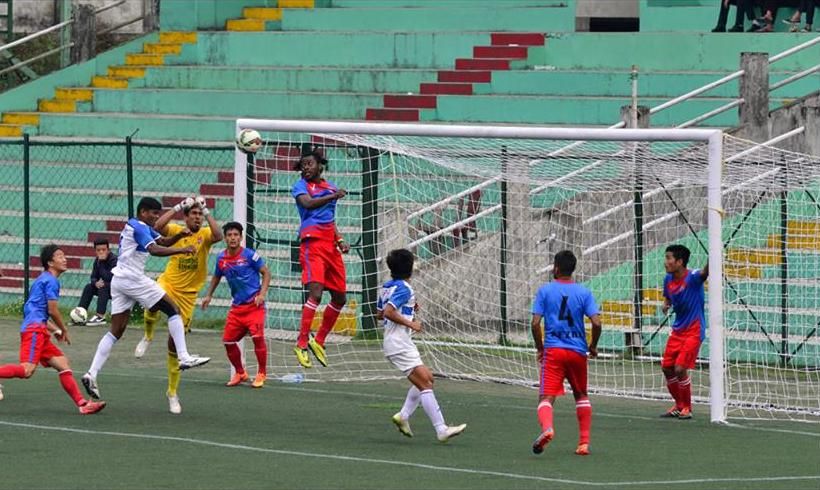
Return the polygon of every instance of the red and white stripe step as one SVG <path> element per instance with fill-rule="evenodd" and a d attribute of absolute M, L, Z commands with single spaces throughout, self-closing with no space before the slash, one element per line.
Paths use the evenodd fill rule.
<path fill-rule="evenodd" d="M 473 48 L 473 57 L 455 59 L 455 70 L 442 70 L 438 72 L 437 81 L 422 83 L 418 94 L 385 94 L 383 101 L 383 108 L 367 108 L 366 119 L 376 121 L 416 122 L 420 120 L 420 114 L 422 109 L 435 109 L 437 105 L 437 97 L 445 95 L 474 95 L 473 85 L 477 83 L 491 83 L 493 71 L 510 70 L 514 60 L 527 59 L 529 47 L 545 45 L 545 33 L 492 33 L 490 46 L 477 46 Z"/>

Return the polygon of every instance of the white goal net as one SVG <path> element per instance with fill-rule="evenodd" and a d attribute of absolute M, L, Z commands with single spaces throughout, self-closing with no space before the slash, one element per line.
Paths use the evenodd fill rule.
<path fill-rule="evenodd" d="M 538 286 L 550 280 L 553 254 L 570 249 L 580 258 L 575 279 L 591 288 L 602 310 L 604 330 L 599 346 L 601 358 L 590 361 L 590 388 L 592 392 L 653 399 L 668 398 L 659 363 L 672 321 L 661 313 L 665 247 L 679 242 L 693 251 L 689 268 L 702 268 L 713 249 L 708 289 L 717 291 L 707 317 L 723 337 L 723 348 L 710 351 L 710 341 L 721 340 L 708 331 L 692 379 L 694 400 L 704 402 L 718 395 L 723 401 L 712 408 L 713 421 L 728 416 L 787 417 L 820 422 L 820 345 L 817 334 L 820 281 L 820 159 L 747 142 L 704 130 L 521 130 L 509 128 L 333 124 L 241 120 L 238 127 L 258 129 L 266 143 L 252 158 L 237 152 L 235 218 L 248 223 L 248 243 L 263 254 L 273 273 L 268 305 L 267 334 L 271 341 L 270 368 L 276 376 L 300 371 L 292 351 L 305 298 L 298 258 L 299 218 L 290 189 L 301 176 L 293 169 L 300 156 L 317 148 L 330 160 L 323 176 L 349 192 L 337 205 L 336 224 L 354 249 L 345 257 L 349 301 L 328 341 L 329 367 L 304 371 L 307 380 L 360 380 L 401 377 L 381 356 L 380 327 L 374 316 L 377 290 L 389 278 L 383 258 L 393 248 L 410 248 L 418 258 L 412 281 L 425 331 L 415 338 L 425 362 L 440 376 L 535 386 L 539 376 L 529 327 L 532 298 Z M 716 185 L 709 197 L 709 170 Z M 315 326 L 329 298 L 325 295 Z"/>

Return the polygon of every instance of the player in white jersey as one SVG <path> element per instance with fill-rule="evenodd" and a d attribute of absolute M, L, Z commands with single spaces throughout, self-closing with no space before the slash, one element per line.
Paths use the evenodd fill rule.
<path fill-rule="evenodd" d="M 415 319 L 415 313 L 418 307 L 413 290 L 408 281 L 412 275 L 414 259 L 413 253 L 405 249 L 398 249 L 390 252 L 387 258 L 387 263 L 392 279 L 383 285 L 377 304 L 378 318 L 384 321 L 384 333 L 383 348 L 385 357 L 408 378 L 412 385 L 401 410 L 393 416 L 392 420 L 402 434 L 408 437 L 414 436 L 409 425 L 409 419 L 420 403 L 436 430 L 438 440 L 443 443 L 462 433 L 466 428 L 466 424 L 455 426 L 447 426 L 433 390 L 434 377 L 431 371 L 423 364 L 418 350 L 412 339 L 412 333 L 422 331 L 421 323 Z"/>
<path fill-rule="evenodd" d="M 179 361 L 179 368 L 183 370 L 202 365 L 208 362 L 210 358 L 193 356 L 188 353 L 185 338 L 184 326 L 177 306 L 174 302 L 157 283 L 145 275 L 145 265 L 149 255 L 160 256 L 168 256 L 178 254 L 191 254 L 195 251 L 193 247 L 177 248 L 168 248 L 184 236 L 184 232 L 170 237 L 162 237 L 152 228 L 161 213 L 161 203 L 152 198 L 143 198 L 139 203 L 137 209 L 137 218 L 129 219 L 120 236 L 119 257 L 117 266 L 112 270 L 113 277 L 111 283 L 112 308 L 111 329 L 100 341 L 89 371 L 83 376 L 82 381 L 87 392 L 95 399 L 99 399 L 100 393 L 96 379 L 99 372 L 110 355 L 113 346 L 125 332 L 132 308 L 136 302 L 148 311 L 161 311 L 168 316 L 168 327 L 175 346 Z M 193 198 L 187 198 L 176 206 L 177 211 L 194 205 Z"/>

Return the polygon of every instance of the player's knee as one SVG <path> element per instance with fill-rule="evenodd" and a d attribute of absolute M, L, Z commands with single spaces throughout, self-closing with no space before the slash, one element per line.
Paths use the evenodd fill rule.
<path fill-rule="evenodd" d="M 37 366 L 35 365 L 25 365 L 24 368 L 24 378 L 28 379 L 28 378 L 32 377 L 36 370 Z"/>
<path fill-rule="evenodd" d="M 179 314 L 178 307 L 164 298 L 151 310 L 156 311 L 160 311 L 165 314 L 169 318 Z"/>
<path fill-rule="evenodd" d="M 686 377 L 687 373 L 687 369 L 685 367 L 676 365 L 674 368 L 674 375 L 679 378 L 683 378 Z"/>
<path fill-rule="evenodd" d="M 663 368 L 662 369 L 665 376 L 665 377 L 670 378 L 676 376 L 675 368 L 665 367 Z"/>

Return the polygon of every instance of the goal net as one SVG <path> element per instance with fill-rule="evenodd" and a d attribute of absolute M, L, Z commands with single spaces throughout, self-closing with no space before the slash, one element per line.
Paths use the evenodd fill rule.
<path fill-rule="evenodd" d="M 531 301 L 538 287 L 551 279 L 551 261 L 557 251 L 569 249 L 580 259 L 574 278 L 591 289 L 601 309 L 604 329 L 599 348 L 602 356 L 589 362 L 591 392 L 651 399 L 668 399 L 659 363 L 673 320 L 662 313 L 665 247 L 678 242 L 692 250 L 690 268 L 703 268 L 712 249 L 711 271 L 723 282 L 708 282 L 715 291 L 707 316 L 718 332 L 708 332 L 692 376 L 693 398 L 704 403 L 719 395 L 721 402 L 713 405 L 712 420 L 722 420 L 726 414 L 745 416 L 784 416 L 816 421 L 820 407 L 818 344 L 810 311 L 819 297 L 813 278 L 820 270 L 813 232 L 820 239 L 820 206 L 813 204 L 817 158 L 753 144 L 704 130 L 523 130 L 516 128 L 374 125 L 241 120 L 237 129 L 252 128 L 262 133 L 265 144 L 253 157 L 237 152 L 234 217 L 248 224 L 248 242 L 265 257 L 274 276 L 269 295 L 267 328 L 271 372 L 281 375 L 299 371 L 293 351 L 305 296 L 298 257 L 299 218 L 290 189 L 301 177 L 294 169 L 300 156 L 318 148 L 330 160 L 323 176 L 349 192 L 337 205 L 336 224 L 353 248 L 345 258 L 349 301 L 327 342 L 330 366 L 303 371 L 307 380 L 363 380 L 401 377 L 381 356 L 381 328 L 374 316 L 378 288 L 390 277 L 383 258 L 394 248 L 410 248 L 418 258 L 412 281 L 425 331 L 414 338 L 427 365 L 444 377 L 537 386 L 538 372 L 530 331 Z M 317 327 L 329 298 L 326 294 L 313 325 Z M 708 196 L 710 169 L 717 188 Z M 718 158 L 723 145 L 723 178 L 719 174 Z"/>

